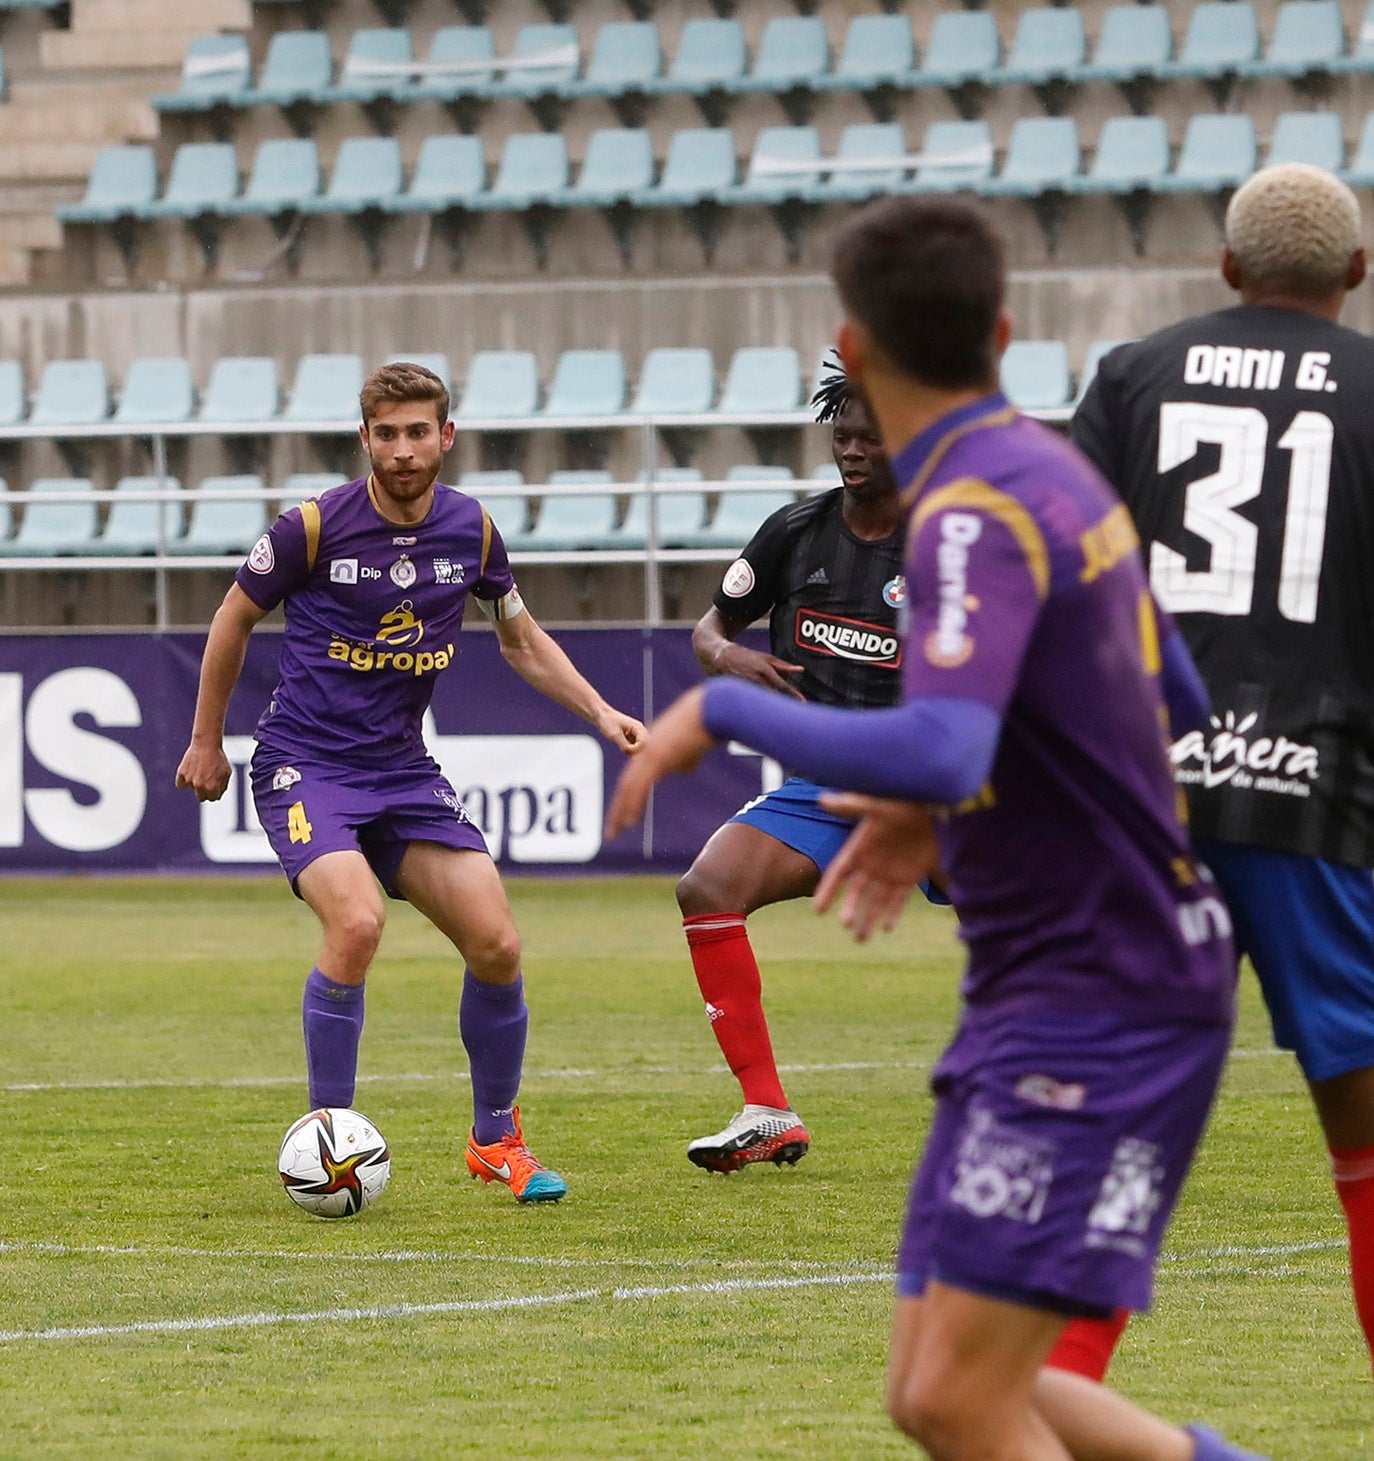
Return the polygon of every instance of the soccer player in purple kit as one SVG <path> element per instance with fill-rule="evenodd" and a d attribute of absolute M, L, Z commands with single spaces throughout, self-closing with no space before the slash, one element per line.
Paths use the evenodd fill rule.
<path fill-rule="evenodd" d="M 428 369 L 402 362 L 375 371 L 361 390 L 361 437 L 372 473 L 285 512 L 255 546 L 213 619 L 204 654 L 192 736 L 176 776 L 203 801 L 222 797 L 231 775 L 222 744 L 225 716 L 252 630 L 273 607 L 286 603 L 279 683 L 258 726 L 251 775 L 257 814 L 294 889 L 320 919 L 324 942 L 302 998 L 311 1105 L 352 1106 L 367 975 L 386 921 L 382 889 L 411 903 L 453 943 L 465 962 L 458 1028 L 470 1061 L 474 1114 L 464 1159 L 472 1177 L 503 1182 L 520 1202 L 555 1201 L 567 1192 L 564 1179 L 538 1162 L 525 1143 L 516 1104 L 528 1027 L 518 936 L 499 875 L 482 836 L 424 746 L 421 724 L 437 677 L 451 663 L 469 594 L 493 618 L 503 657 L 533 687 L 585 719 L 627 755 L 643 745 L 644 726 L 608 705 L 524 608 L 499 534 L 479 502 L 437 481 L 441 459 L 453 442 L 448 390 Z"/>
<path fill-rule="evenodd" d="M 724 678 L 686 694 L 655 724 L 645 751 L 623 774 L 607 822 L 613 832 L 635 821 L 653 784 L 669 770 L 689 769 L 714 742 L 737 738 L 822 783 L 921 806 L 839 797 L 832 809 L 864 817 L 822 883 L 823 896 L 845 887 L 846 919 L 861 929 L 891 921 L 907 892 L 930 866 L 925 805 L 936 808 L 939 859 L 968 949 L 960 1027 L 931 1080 L 937 1103 L 899 1250 L 887 1404 L 894 1421 L 939 1461 L 1222 1461 L 1247 1455 L 1204 1427 L 1175 1428 L 1081 1377 L 1041 1367 L 1069 1317 L 1148 1305 L 1156 1253 L 1220 1080 L 1233 1017 L 1234 959 L 1225 907 L 1187 849 L 1162 722 L 1180 730 L 1205 716 L 1206 697 L 1176 630 L 1155 613 L 1130 520 L 1111 490 L 1068 442 L 1016 413 L 997 390 L 997 362 L 1009 336 L 1003 243 L 981 210 L 962 200 L 905 198 L 870 204 L 842 232 L 831 268 L 846 315 L 839 340 L 847 372 L 878 420 L 909 514 L 906 561 L 909 611 L 901 707 L 858 712 L 799 703 Z"/>

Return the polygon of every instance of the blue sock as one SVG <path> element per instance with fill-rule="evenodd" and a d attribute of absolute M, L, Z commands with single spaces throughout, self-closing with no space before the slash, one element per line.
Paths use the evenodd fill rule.
<path fill-rule="evenodd" d="M 479 1145 L 489 1145 L 514 1131 L 513 1107 L 519 1090 L 528 1026 L 528 1011 L 524 1000 L 522 976 L 509 985 L 484 983 L 465 968 L 459 1020 L 461 1037 L 469 1058 L 474 1108 L 474 1137 Z"/>
<path fill-rule="evenodd" d="M 1217 1432 L 1205 1426 L 1190 1425 L 1183 1428 L 1195 1441 L 1194 1461 L 1267 1461 L 1256 1453 L 1244 1450 L 1228 1442 Z"/>
<path fill-rule="evenodd" d="M 351 985 L 335 982 L 314 967 L 306 980 L 302 1004 L 302 1012 L 311 1107 L 351 1107 L 354 1096 L 358 1051 L 364 1019 L 364 984 Z"/>

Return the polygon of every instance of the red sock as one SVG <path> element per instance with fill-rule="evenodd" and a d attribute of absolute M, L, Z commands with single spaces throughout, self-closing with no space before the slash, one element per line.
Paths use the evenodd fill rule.
<path fill-rule="evenodd" d="M 1357 1315 L 1368 1345 L 1374 1353 L 1374 1146 L 1357 1148 L 1330 1148 L 1330 1155 L 1336 1191 L 1344 1211 L 1348 1230 L 1351 1280 Z"/>
<path fill-rule="evenodd" d="M 1107 1319 L 1075 1318 L 1066 1326 L 1045 1364 L 1051 1367 L 1079 1375 L 1099 1383 L 1104 1379 L 1116 1346 L 1129 1320 L 1131 1310 L 1117 1309 Z"/>
<path fill-rule="evenodd" d="M 745 1103 L 785 1109 L 789 1106 L 779 1079 L 761 999 L 761 976 L 746 931 L 744 915 L 731 913 L 709 913 L 685 918 L 683 924 L 699 988 L 705 1001 L 712 1031 L 728 1064 L 741 1086 Z"/>

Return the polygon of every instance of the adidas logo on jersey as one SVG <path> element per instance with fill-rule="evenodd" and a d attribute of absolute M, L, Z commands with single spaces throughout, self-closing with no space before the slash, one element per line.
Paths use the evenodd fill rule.
<path fill-rule="evenodd" d="M 829 581 L 826 569 L 822 566 L 814 570 L 806 580 L 806 585 L 828 586 Z"/>

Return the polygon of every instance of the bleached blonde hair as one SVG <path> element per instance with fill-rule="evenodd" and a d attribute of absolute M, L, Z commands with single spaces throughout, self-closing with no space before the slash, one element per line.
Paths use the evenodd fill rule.
<path fill-rule="evenodd" d="M 1325 295 L 1343 284 L 1351 255 L 1360 245 L 1361 217 L 1359 202 L 1350 188 L 1331 173 L 1309 164 L 1287 163 L 1266 168 L 1250 178 L 1232 195 L 1225 219 L 1225 240 L 1240 266 L 1247 284 L 1277 284 L 1309 296 Z"/>

